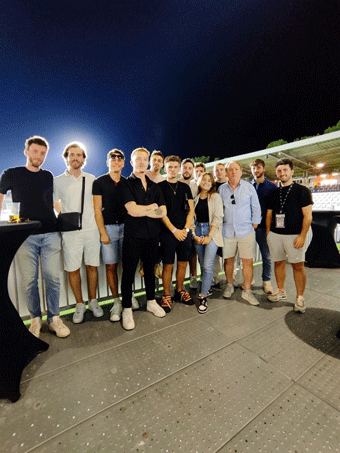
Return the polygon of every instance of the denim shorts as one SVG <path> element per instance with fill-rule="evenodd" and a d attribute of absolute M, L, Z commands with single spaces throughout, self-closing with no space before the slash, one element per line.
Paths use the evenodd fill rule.
<path fill-rule="evenodd" d="M 122 249 L 124 233 L 124 224 L 110 224 L 105 226 L 106 231 L 110 239 L 111 244 L 105 244 L 101 243 L 102 260 L 104 264 L 116 264 L 121 261 L 122 255 Z"/>

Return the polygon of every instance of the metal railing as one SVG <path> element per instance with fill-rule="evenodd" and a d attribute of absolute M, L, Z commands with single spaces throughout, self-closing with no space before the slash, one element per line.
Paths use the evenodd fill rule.
<path fill-rule="evenodd" d="M 22 318 L 25 319 L 29 317 L 29 313 L 25 304 L 23 301 L 25 300 L 23 290 L 20 284 L 20 276 L 16 264 L 16 260 L 14 257 L 9 274 L 8 283 L 9 295 L 14 305 Z M 72 290 L 69 284 L 68 275 L 63 269 L 61 256 L 59 265 L 60 283 L 61 283 L 60 294 L 60 310 L 62 311 L 73 308 L 76 303 Z M 106 272 L 105 265 L 101 264 L 98 269 L 98 300 L 102 301 L 112 299 L 111 294 L 106 281 Z M 45 290 L 42 276 L 40 268 L 38 278 L 40 298 L 42 306 L 42 310 L 46 313 L 47 309 L 46 304 Z M 139 273 L 139 267 L 137 267 L 134 284 L 134 293 L 144 292 L 144 280 Z M 86 270 L 83 264 L 81 270 L 82 290 L 84 301 L 88 302 L 87 291 L 87 285 Z M 258 246 L 256 243 L 254 264 L 261 262 L 261 254 Z M 311 228 L 307 236 L 305 248 L 307 249 L 312 237 Z M 119 283 L 121 280 L 121 266 L 118 266 Z M 186 279 L 190 278 L 189 264 L 186 273 Z M 240 260 L 236 259 L 236 264 L 239 269 L 240 266 Z M 198 263 L 197 268 L 199 276 L 200 274 L 200 268 Z M 339 235 L 339 230 L 336 230 L 337 238 Z M 221 268 L 223 271 L 223 264 L 221 258 Z M 161 281 L 159 281 L 157 286 L 161 286 Z M 174 268 L 177 268 L 175 262 Z"/>

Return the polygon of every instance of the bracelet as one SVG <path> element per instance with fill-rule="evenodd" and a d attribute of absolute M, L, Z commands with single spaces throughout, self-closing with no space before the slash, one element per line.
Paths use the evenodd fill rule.
<path fill-rule="evenodd" d="M 173 235 L 177 230 L 177 228 L 175 228 L 171 231 L 172 233 Z"/>

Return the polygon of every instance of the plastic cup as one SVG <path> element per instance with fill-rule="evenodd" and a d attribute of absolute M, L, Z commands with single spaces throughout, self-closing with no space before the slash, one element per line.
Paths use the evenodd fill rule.
<path fill-rule="evenodd" d="M 7 202 L 6 205 L 9 216 L 9 221 L 14 222 L 20 219 L 20 202 Z"/>

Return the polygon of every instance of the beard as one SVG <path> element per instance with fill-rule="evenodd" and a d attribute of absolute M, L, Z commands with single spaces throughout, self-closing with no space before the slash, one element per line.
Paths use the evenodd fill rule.
<path fill-rule="evenodd" d="M 43 163 L 44 162 L 38 159 L 32 159 L 29 155 L 28 157 L 28 161 L 30 165 L 36 168 L 40 168 L 40 167 Z"/>

